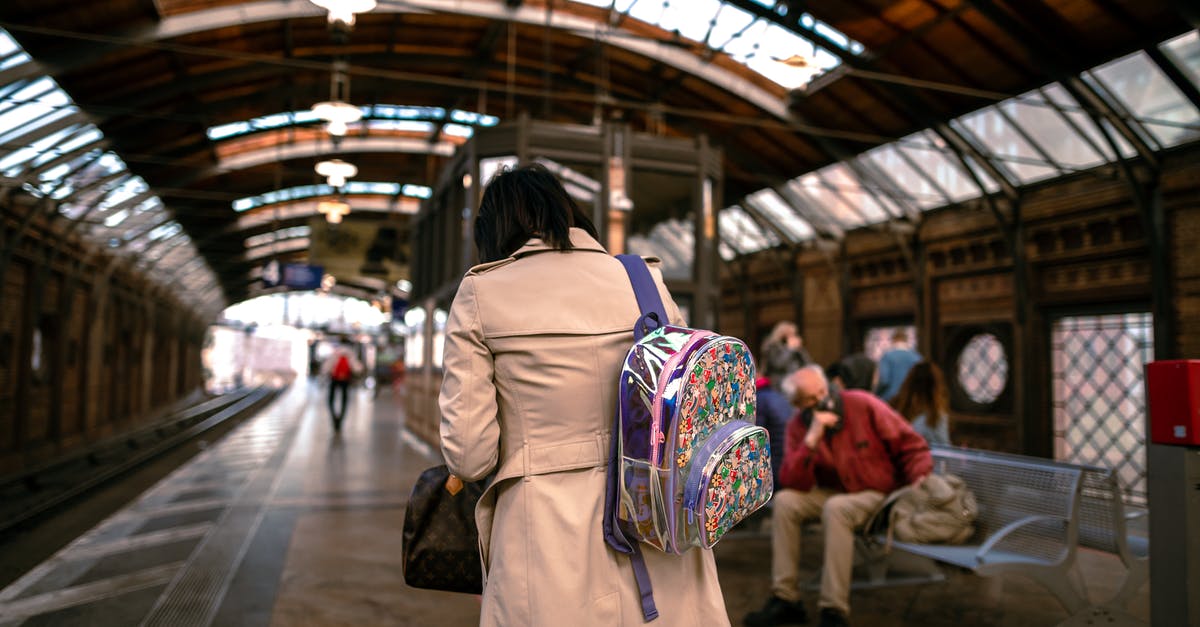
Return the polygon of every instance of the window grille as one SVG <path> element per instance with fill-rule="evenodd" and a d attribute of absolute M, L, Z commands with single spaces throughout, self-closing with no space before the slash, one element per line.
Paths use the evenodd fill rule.
<path fill-rule="evenodd" d="M 1114 469 L 1127 503 L 1145 505 L 1147 500 L 1145 430 L 1144 364 L 1153 360 L 1153 318 L 1148 312 L 1107 315 L 1062 317 L 1054 322 L 1051 345 L 1055 457 L 1059 460 Z"/>

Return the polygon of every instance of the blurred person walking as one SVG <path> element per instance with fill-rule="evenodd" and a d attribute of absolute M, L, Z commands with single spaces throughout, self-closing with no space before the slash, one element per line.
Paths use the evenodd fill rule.
<path fill-rule="evenodd" d="M 363 372 L 363 365 L 354 354 L 350 343 L 342 341 L 335 347 L 330 356 L 326 358 L 321 367 L 321 374 L 328 378 L 329 386 L 328 405 L 335 432 L 340 432 L 349 402 L 348 394 L 350 385 L 354 377 Z M 336 402 L 340 398 L 340 404 Z"/>

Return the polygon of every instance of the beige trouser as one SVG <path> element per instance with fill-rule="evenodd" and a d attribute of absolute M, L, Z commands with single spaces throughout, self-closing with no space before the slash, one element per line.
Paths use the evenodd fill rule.
<path fill-rule="evenodd" d="M 854 531 L 862 526 L 885 498 L 883 493 L 871 490 L 854 493 L 840 493 L 821 488 L 806 492 L 787 489 L 776 492 L 773 499 L 772 530 L 772 563 L 773 593 L 781 599 L 794 602 L 801 600 L 800 571 L 802 524 L 808 520 L 820 518 L 824 532 L 824 559 L 818 607 L 830 607 L 849 614 L 849 596 L 854 554 Z"/>

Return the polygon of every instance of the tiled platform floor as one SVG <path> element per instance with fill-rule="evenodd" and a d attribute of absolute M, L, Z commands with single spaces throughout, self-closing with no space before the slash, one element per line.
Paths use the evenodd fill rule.
<path fill-rule="evenodd" d="M 387 389 L 375 400 L 367 390 L 357 390 L 342 435 L 333 434 L 325 409 L 323 389 L 300 381 L 267 408 L 140 497 L 0 593 L 0 626 L 23 625 L 315 626 L 384 625 L 453 626 L 475 624 L 479 602 L 472 596 L 416 590 L 404 586 L 399 557 L 405 499 L 420 470 L 439 461 L 428 448 L 407 434 L 398 404 Z M 953 572 L 945 583 L 855 592 L 854 624 L 885 627 L 894 625 L 1032 627 L 1055 625 L 1068 616 L 1037 583 L 1019 578 L 986 579 Z M 728 610 L 735 625 L 769 595 L 769 542 L 765 536 L 748 535 L 722 541 L 716 553 Z M 1079 565 L 1091 592 L 1101 599 L 1112 593 L 1123 571 L 1117 558 L 1085 551 Z M 1148 589 L 1144 589 L 1129 611 L 1144 620 L 1148 613 Z M 816 541 L 806 548 L 806 563 L 815 566 L 821 551 Z"/>

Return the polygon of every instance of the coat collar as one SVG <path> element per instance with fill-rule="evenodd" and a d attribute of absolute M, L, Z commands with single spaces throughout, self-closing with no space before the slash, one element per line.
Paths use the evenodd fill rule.
<path fill-rule="evenodd" d="M 584 250 L 598 252 L 607 254 L 607 250 L 597 241 L 581 228 L 571 227 L 569 231 L 569 237 L 574 250 Z M 556 250 L 540 238 L 534 237 L 513 253 L 512 258 L 520 258 L 527 255 L 542 252 Z"/>

